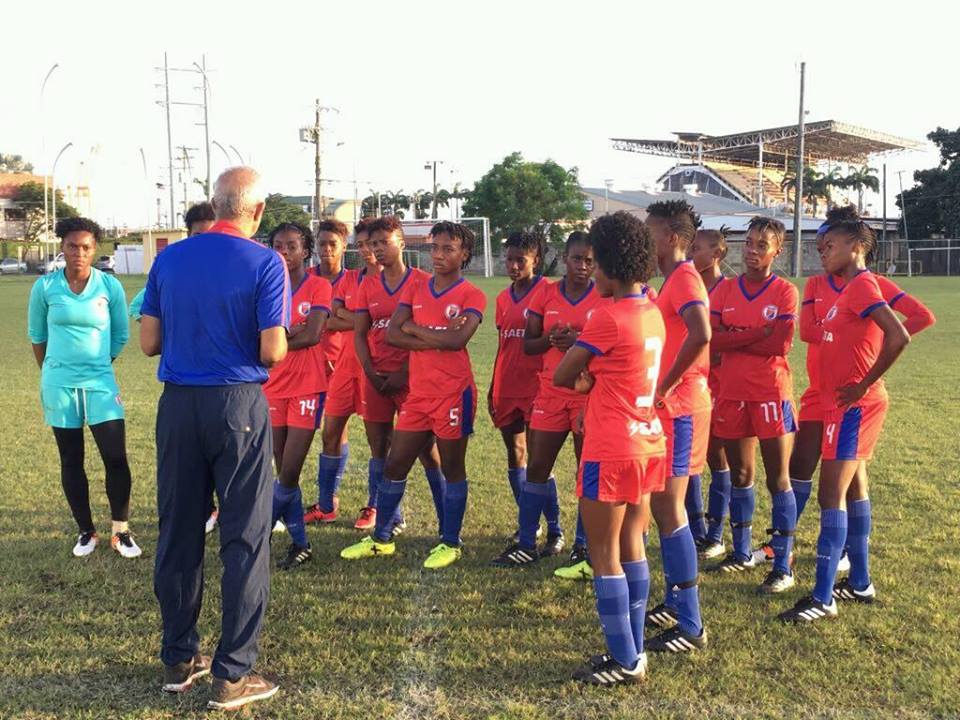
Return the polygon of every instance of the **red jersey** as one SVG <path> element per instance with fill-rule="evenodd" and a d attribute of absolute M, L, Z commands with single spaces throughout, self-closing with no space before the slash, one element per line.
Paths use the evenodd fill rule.
<path fill-rule="evenodd" d="M 655 303 L 661 312 L 666 330 L 666 341 L 661 358 L 659 382 L 667 373 L 675 361 L 681 346 L 689 335 L 682 314 L 690 306 L 701 305 L 707 308 L 709 302 L 707 292 L 701 277 L 694 267 L 692 261 L 688 260 L 679 264 L 664 282 Z M 705 346 L 687 370 L 683 373 L 679 382 L 670 394 L 668 405 L 671 416 L 685 416 L 711 407 L 711 400 L 707 385 L 709 369 L 709 348 Z"/>
<path fill-rule="evenodd" d="M 631 295 L 598 307 L 587 322 L 575 344 L 595 354 L 588 368 L 596 381 L 588 396 L 584 417 L 584 444 L 582 456 L 586 461 L 615 461 L 632 460 L 665 453 L 665 442 L 662 428 L 653 404 L 666 333 L 662 317 L 655 304 L 643 294 Z"/>
<path fill-rule="evenodd" d="M 808 279 L 805 285 L 800 317 L 800 329 L 801 339 L 808 343 L 806 365 L 810 387 L 816 389 L 820 388 L 820 348 L 824 318 L 843 290 L 845 281 L 839 276 L 822 274 Z M 933 315 L 921 302 L 901 289 L 895 282 L 882 275 L 874 275 L 884 301 L 893 309 L 906 317 L 904 325 L 912 335 L 927 327 L 935 322 Z"/>
<path fill-rule="evenodd" d="M 383 271 L 368 278 L 360 285 L 356 297 L 356 311 L 369 314 L 371 323 L 368 335 L 368 345 L 374 368 L 377 372 L 389 373 L 400 369 L 408 359 L 409 351 L 389 345 L 386 340 L 387 328 L 403 294 L 409 287 L 417 285 L 431 277 L 427 272 L 410 267 L 397 286 L 389 289 Z"/>
<path fill-rule="evenodd" d="M 709 355 L 710 363 L 710 370 L 708 378 L 709 387 L 712 395 L 716 394 L 719 387 L 719 377 L 720 367 L 722 360 L 722 354 L 718 353 L 712 353 Z M 712 287 L 707 289 L 710 311 L 717 309 L 715 293 L 718 287 L 729 281 L 727 277 L 720 277 Z"/>
<path fill-rule="evenodd" d="M 364 268 L 359 270 L 348 270 L 334 288 L 334 308 L 341 306 L 353 313 L 356 309 L 356 300 L 360 285 L 368 271 Z M 359 365 L 357 361 L 354 343 L 354 333 L 351 329 L 336 333 L 341 336 L 342 344 L 340 353 L 335 361 L 335 365 L 355 368 L 359 371 Z"/>
<path fill-rule="evenodd" d="M 523 350 L 527 313 L 531 302 L 549 286 L 550 282 L 541 276 L 535 276 L 532 284 L 522 296 L 516 296 L 512 284 L 496 297 L 495 321 L 498 332 L 498 349 L 494 369 L 492 393 L 494 397 L 525 398 L 536 394 L 538 386 L 538 375 L 543 365 L 543 355 L 526 355 Z"/>
<path fill-rule="evenodd" d="M 318 343 L 310 347 L 289 351 L 284 359 L 269 370 L 269 377 L 262 389 L 268 397 L 287 398 L 322 392 L 328 388 L 324 365 L 323 342 Z M 332 287 L 328 281 L 315 275 L 308 273 L 292 295 L 291 328 L 305 324 L 313 311 L 321 311 L 329 314 L 332 298 Z"/>
<path fill-rule="evenodd" d="M 323 347 L 325 362 L 332 366 L 336 364 L 342 352 L 344 346 L 345 340 L 344 334 L 339 331 L 334 332 L 325 332 L 320 343 Z M 334 298 L 335 298 L 339 287 L 349 272 L 356 272 L 342 269 L 341 272 L 329 281 L 333 289 Z M 319 265 L 313 271 L 317 277 L 321 277 Z"/>
<path fill-rule="evenodd" d="M 822 324 L 822 339 L 819 353 L 821 402 L 825 408 L 836 408 L 836 393 L 839 388 L 861 381 L 876 361 L 883 342 L 883 331 L 869 317 L 875 310 L 886 305 L 876 277 L 869 271 L 863 270 L 842 289 L 834 303 L 825 313 Z M 882 379 L 871 385 L 862 399 L 863 403 L 886 398 L 885 386 Z"/>
<path fill-rule="evenodd" d="M 602 305 L 609 304 L 610 300 L 600 296 L 592 280 L 583 295 L 577 299 L 568 298 L 565 291 L 566 285 L 564 278 L 558 282 L 551 284 L 542 292 L 532 299 L 528 307 L 528 312 L 542 317 L 544 334 L 548 334 L 554 327 L 569 325 L 578 332 L 585 326 L 594 309 Z M 540 393 L 566 397 L 580 397 L 572 389 L 558 388 L 553 385 L 553 374 L 565 354 L 556 348 L 550 347 L 543 356 L 543 362 L 540 374 Z"/>
<path fill-rule="evenodd" d="M 760 328 L 779 320 L 795 319 L 798 306 L 798 291 L 792 283 L 773 274 L 762 285 L 750 292 L 742 275 L 734 281 L 722 282 L 711 295 L 712 308 L 710 313 L 729 329 L 740 330 Z M 754 354 L 739 349 L 723 352 L 718 399 L 756 402 L 779 401 L 792 398 L 792 375 L 786 355 L 767 356 Z"/>
<path fill-rule="evenodd" d="M 435 330 L 446 330 L 450 321 L 464 314 L 474 314 L 482 321 L 486 305 L 486 296 L 481 290 L 463 278 L 438 293 L 434 290 L 434 276 L 425 281 L 408 285 L 405 289 L 400 303 L 411 308 L 413 323 Z M 474 384 L 471 363 L 468 351 L 464 348 L 456 351 L 430 349 L 410 352 L 410 394 L 420 397 L 447 397 L 461 394 L 464 389 Z"/>

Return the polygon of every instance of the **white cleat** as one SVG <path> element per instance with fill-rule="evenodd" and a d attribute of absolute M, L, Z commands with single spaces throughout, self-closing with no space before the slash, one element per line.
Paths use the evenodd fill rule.
<path fill-rule="evenodd" d="M 98 535 L 94 531 L 80 534 L 72 552 L 75 557 L 85 557 L 91 554 L 94 550 L 98 541 Z"/>
<path fill-rule="evenodd" d="M 214 509 L 208 518 L 205 524 L 205 534 L 211 533 L 215 528 L 218 520 L 219 512 L 217 509 Z"/>
<path fill-rule="evenodd" d="M 111 547 L 119 553 L 122 557 L 130 559 L 139 557 L 142 553 L 141 548 L 134 542 L 132 534 L 128 531 L 116 533 L 111 537 Z"/>

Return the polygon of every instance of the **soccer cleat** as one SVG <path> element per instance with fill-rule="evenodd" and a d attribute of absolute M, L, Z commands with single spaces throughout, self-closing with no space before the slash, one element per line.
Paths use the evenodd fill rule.
<path fill-rule="evenodd" d="M 785 573 L 779 570 L 775 569 L 769 572 L 762 583 L 758 588 L 758 593 L 767 594 L 771 594 L 780 593 L 790 589 L 795 586 L 795 579 L 793 573 Z"/>
<path fill-rule="evenodd" d="M 394 542 L 382 542 L 376 541 L 372 536 L 367 536 L 361 541 L 343 549 L 340 554 L 341 558 L 348 560 L 355 560 L 390 555 L 394 555 L 396 547 Z"/>
<path fill-rule="evenodd" d="M 446 567 L 452 564 L 461 558 L 462 554 L 462 547 L 456 546 L 450 546 L 444 543 L 441 543 L 432 549 L 424 562 L 423 567 L 427 569 L 438 569 Z"/>
<path fill-rule="evenodd" d="M 164 680 L 161 688 L 162 692 L 176 694 L 187 692 L 196 680 L 210 674 L 211 668 L 211 657 L 198 654 L 189 660 L 173 666 L 164 666 Z"/>
<path fill-rule="evenodd" d="M 354 522 L 354 528 L 362 531 L 366 531 L 374 529 L 376 522 L 376 517 L 377 513 L 375 508 L 368 506 L 361 509 L 358 519 Z"/>
<path fill-rule="evenodd" d="M 208 710 L 233 710 L 254 702 L 270 698 L 277 693 L 280 687 L 256 674 L 251 673 L 233 682 L 220 678 L 214 678 L 212 696 L 207 705 Z"/>
<path fill-rule="evenodd" d="M 677 625 L 678 619 L 676 610 L 668 607 L 663 603 L 660 604 L 646 612 L 644 624 L 648 628 L 668 629 Z"/>
<path fill-rule="evenodd" d="M 282 533 L 286 532 L 286 527 L 282 520 L 278 519 L 273 526 L 271 532 L 274 533 Z"/>
<path fill-rule="evenodd" d="M 820 602 L 811 595 L 800 599 L 791 609 L 778 614 L 778 619 L 784 622 L 814 622 L 826 618 L 836 618 L 838 614 L 836 601 L 832 599 L 829 605 Z"/>
<path fill-rule="evenodd" d="M 775 558 L 775 552 L 772 546 L 768 542 L 764 542 L 752 551 L 752 557 L 758 564 L 767 563 L 772 563 Z M 792 567 L 794 563 L 794 553 L 791 551 L 789 558 L 789 566 Z M 768 528 L 768 533 L 772 534 L 773 530 Z"/>
<path fill-rule="evenodd" d="M 696 542 L 699 560 L 705 560 L 714 559 L 725 554 L 726 550 L 724 542 L 713 542 L 705 539 Z"/>
<path fill-rule="evenodd" d="M 518 528 L 507 540 L 508 544 L 515 544 L 519 543 L 520 532 Z M 538 539 L 543 536 L 543 528 L 540 526 L 538 526 L 535 537 Z"/>
<path fill-rule="evenodd" d="M 645 649 L 650 652 L 669 652 L 678 654 L 702 649 L 707 646 L 707 635 L 704 627 L 699 635 L 692 635 L 682 630 L 679 626 L 675 626 L 645 641 Z"/>
<path fill-rule="evenodd" d="M 518 543 L 514 543 L 509 546 L 497 557 L 491 562 L 492 566 L 506 568 L 519 567 L 535 563 L 540 558 L 540 554 L 537 549 L 528 549 L 521 547 Z"/>
<path fill-rule="evenodd" d="M 540 551 L 540 555 L 543 557 L 548 557 L 558 555 L 563 551 L 565 544 L 565 538 L 562 532 L 557 534 L 548 534 L 546 539 Z"/>
<path fill-rule="evenodd" d="M 634 668 L 630 669 L 624 668 L 614 659 L 606 655 L 594 656 L 583 666 L 573 673 L 573 679 L 579 682 L 596 686 L 612 686 L 629 683 L 637 683 L 642 681 L 646 678 L 647 661 L 645 653 L 641 653 Z"/>
<path fill-rule="evenodd" d="M 401 518 L 399 522 L 395 524 L 391 530 L 391 537 L 395 538 L 403 533 L 407 528 L 407 524 L 405 519 Z"/>
<path fill-rule="evenodd" d="M 870 604 L 875 602 L 876 598 L 876 590 L 872 583 L 862 590 L 858 590 L 850 583 L 849 578 L 845 578 L 834 586 L 832 593 L 833 597 L 837 600 L 846 601 L 852 601 L 865 604 Z"/>
<path fill-rule="evenodd" d="M 569 563 L 568 565 L 560 567 L 555 570 L 554 575 L 559 578 L 568 580 L 587 581 L 592 580 L 594 576 L 592 566 L 590 565 L 589 556 L 586 547 L 581 545 L 575 545 L 572 550 Z"/>
<path fill-rule="evenodd" d="M 705 568 L 705 572 L 723 572 L 728 573 L 735 572 L 739 572 L 757 567 L 757 561 L 753 555 L 745 559 L 737 557 L 736 554 L 729 554 L 719 563 Z"/>
<path fill-rule="evenodd" d="M 336 521 L 338 514 L 338 510 L 335 503 L 333 511 L 325 512 L 321 510 L 318 504 L 314 504 L 304 512 L 304 524 L 329 524 Z"/>
<path fill-rule="evenodd" d="M 845 549 L 838 564 L 837 573 L 846 573 L 850 571 L 850 562 L 849 557 Z"/>
<path fill-rule="evenodd" d="M 122 557 L 130 559 L 139 557 L 142 553 L 141 548 L 134 542 L 132 534 L 128 531 L 119 533 L 115 533 L 110 540 L 111 547 L 119 553 Z"/>
<path fill-rule="evenodd" d="M 97 544 L 99 538 L 95 531 L 90 531 L 80 534 L 72 552 L 75 557 L 85 557 L 91 554 L 94 550 Z"/>
<path fill-rule="evenodd" d="M 310 546 L 299 546 L 295 544 L 291 544 L 285 557 L 277 563 L 277 567 L 282 570 L 291 570 L 303 564 L 312 558 L 312 551 Z"/>
<path fill-rule="evenodd" d="M 214 509 L 206 521 L 205 526 L 205 534 L 208 534 L 212 532 L 216 526 L 218 519 L 219 515 L 219 511 L 216 509 Z"/>

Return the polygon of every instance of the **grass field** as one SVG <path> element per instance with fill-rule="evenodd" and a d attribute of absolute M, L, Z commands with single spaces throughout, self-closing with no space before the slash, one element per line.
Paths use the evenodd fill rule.
<path fill-rule="evenodd" d="M 270 608 L 262 638 L 259 668 L 280 681 L 282 691 L 273 702 L 248 710 L 245 718 L 316 718 L 955 717 L 960 709 L 960 558 L 960 485 L 957 413 L 960 397 L 960 280 L 932 278 L 904 280 L 903 287 L 924 299 L 938 315 L 938 324 L 916 339 L 887 378 L 893 403 L 871 473 L 874 505 L 873 576 L 883 602 L 871 607 L 842 607 L 840 621 L 809 628 L 783 627 L 772 618 L 811 586 L 817 522 L 815 503 L 802 519 L 798 540 L 798 588 L 784 597 L 760 597 L 753 592 L 762 574 L 703 578 L 701 593 L 711 646 L 693 657 L 651 657 L 648 682 L 641 687 L 611 691 L 583 689 L 566 681 L 572 668 L 603 646 L 589 584 L 564 584 L 551 576 L 557 560 L 517 573 L 487 567 L 516 523 L 500 440 L 483 412 L 469 452 L 471 495 L 464 531 L 465 559 L 443 572 L 425 573 L 420 564 L 435 540 L 432 504 L 421 472 L 415 470 L 407 497 L 410 525 L 394 558 L 347 564 L 337 554 L 358 536 L 347 524 L 365 500 L 367 454 L 360 424 L 351 425 L 351 460 L 342 490 L 343 523 L 309 530 L 315 560 L 295 573 L 274 573 Z M 26 300 L 33 277 L 0 279 L 0 718 L 172 718 L 203 716 L 207 685 L 178 700 L 160 696 L 159 615 L 152 588 L 152 558 L 156 540 L 154 419 L 157 396 L 156 361 L 142 357 L 135 337 L 116 365 L 127 411 L 128 445 L 134 479 L 131 523 L 146 554 L 140 561 L 123 560 L 104 545 L 83 562 L 70 557 L 76 531 L 61 491 L 57 456 L 51 432 L 42 425 L 37 375 L 25 331 Z M 208 538 L 206 603 L 199 625 L 204 647 L 213 649 L 218 633 L 219 567 L 216 534 Z M 497 336 L 490 322 L 484 324 L 471 347 L 478 383 L 485 392 Z M 99 460 L 88 434 L 88 462 L 95 521 L 105 533 L 110 523 Z M 560 457 L 565 525 L 571 532 L 574 514 L 572 451 Z M 662 596 L 657 540 L 651 540 L 654 604 Z M 797 342 L 792 357 L 798 395 L 805 384 L 802 343 Z M 317 448 L 304 469 L 305 498 L 314 498 Z M 767 526 L 770 498 L 758 491 L 757 530 Z M 144 278 L 123 278 L 129 299 Z M 503 280 L 483 284 L 492 298 Z M 285 535 L 273 553 L 286 551 Z"/>

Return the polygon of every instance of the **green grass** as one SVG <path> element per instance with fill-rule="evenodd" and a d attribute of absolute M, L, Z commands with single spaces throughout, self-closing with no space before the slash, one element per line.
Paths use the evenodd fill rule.
<path fill-rule="evenodd" d="M 275 573 L 258 666 L 283 685 L 275 701 L 248 711 L 247 718 L 366 718 L 903 717 L 955 717 L 960 700 L 958 521 L 960 515 L 957 416 L 960 373 L 960 282 L 944 277 L 902 282 L 935 309 L 939 323 L 917 339 L 890 374 L 891 411 L 871 473 L 874 499 L 873 572 L 883 603 L 873 607 L 842 607 L 840 621 L 806 629 L 783 628 L 772 618 L 812 584 L 816 508 L 804 515 L 798 538 L 798 589 L 787 597 L 759 597 L 753 592 L 761 574 L 704 578 L 701 590 L 712 646 L 694 657 L 651 657 L 649 680 L 643 687 L 613 691 L 582 689 L 566 681 L 569 671 L 603 644 L 589 586 L 553 580 L 554 560 L 520 573 L 487 567 L 516 522 L 500 440 L 482 413 L 469 452 L 471 498 L 463 534 L 465 558 L 447 571 L 425 574 L 420 564 L 434 541 L 432 504 L 420 470 L 413 475 L 407 502 L 411 524 L 394 558 L 349 564 L 337 558 L 340 549 L 358 537 L 346 524 L 365 499 L 367 454 L 360 424 L 351 425 L 352 457 L 341 494 L 346 522 L 309 531 L 316 559 L 296 573 Z M 75 531 L 59 482 L 57 456 L 51 432 L 42 425 L 37 375 L 24 329 L 26 301 L 32 278 L 1 278 L 0 284 L 0 708 L 2 718 L 163 718 L 204 716 L 205 685 L 180 700 L 159 694 L 159 613 L 152 590 L 152 552 L 156 544 L 154 418 L 158 392 L 154 361 L 142 357 L 134 340 L 116 365 L 127 410 L 128 446 L 134 476 L 132 524 L 146 553 L 140 561 L 126 561 L 103 547 L 84 562 L 70 557 Z M 219 568 L 216 535 L 208 539 L 206 600 L 199 627 L 205 648 L 214 648 L 218 632 Z M 496 340 L 492 323 L 486 322 L 471 348 L 479 385 L 485 390 Z M 106 530 L 109 517 L 97 455 L 88 435 L 88 463 L 95 520 Z M 559 464 L 566 528 L 573 530 L 573 453 L 567 448 Z M 804 384 L 803 345 L 798 342 L 792 356 L 798 394 Z M 315 496 L 316 449 L 304 469 L 305 496 Z M 651 540 L 655 603 L 662 593 L 656 540 Z M 765 527 L 770 500 L 759 492 L 757 529 Z M 123 278 L 130 298 L 144 278 Z M 493 295 L 504 280 L 482 284 Z M 286 537 L 273 550 L 286 550 Z"/>

